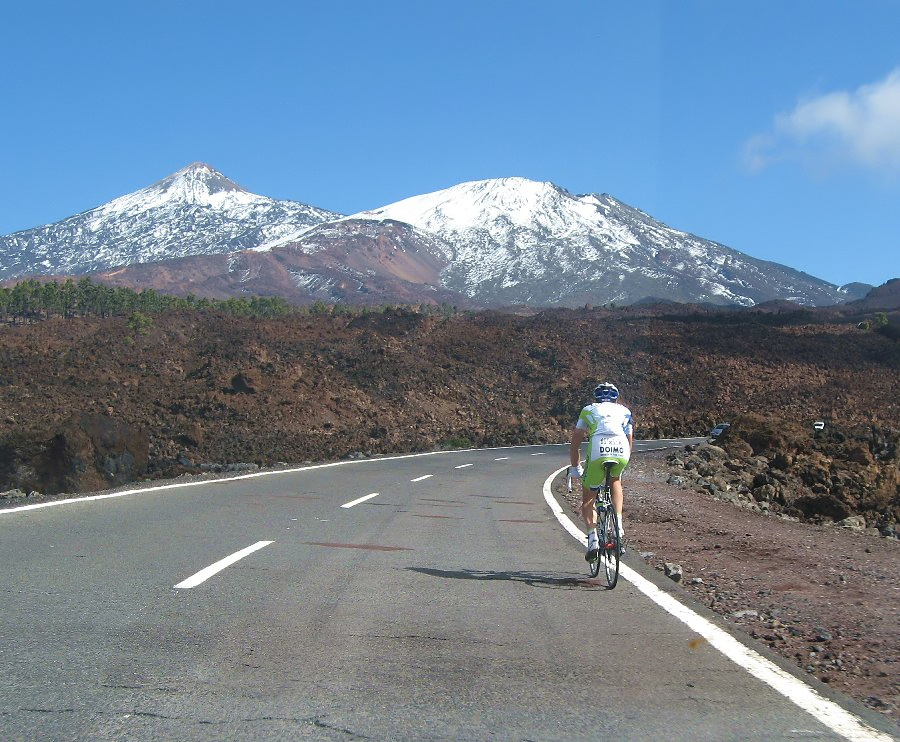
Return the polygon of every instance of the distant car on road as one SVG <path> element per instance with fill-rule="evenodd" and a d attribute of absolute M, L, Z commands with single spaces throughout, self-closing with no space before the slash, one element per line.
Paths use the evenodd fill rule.
<path fill-rule="evenodd" d="M 730 427 L 730 423 L 721 423 L 713 427 L 709 434 L 709 438 L 715 439 L 719 437 Z"/>
<path fill-rule="evenodd" d="M 825 426 L 825 425 L 824 421 L 815 421 L 813 424 L 813 428 L 818 431 L 823 430 L 824 430 Z"/>

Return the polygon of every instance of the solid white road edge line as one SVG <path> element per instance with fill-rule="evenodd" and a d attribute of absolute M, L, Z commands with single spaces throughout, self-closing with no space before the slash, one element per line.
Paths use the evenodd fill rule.
<path fill-rule="evenodd" d="M 375 492 L 357 499 L 353 501 L 341 505 L 342 508 L 350 508 L 356 505 L 371 499 L 379 495 L 379 493 Z"/>
<path fill-rule="evenodd" d="M 68 498 L 54 501 L 0 509 L 0 517 L 8 514 L 78 503 L 83 503 L 173 489 L 202 486 L 268 476 L 294 473 L 334 467 L 364 464 L 382 461 L 388 461 L 455 453 L 540 447 L 551 445 L 563 446 L 568 444 L 534 444 L 530 445 L 489 447 L 482 449 L 463 449 L 427 452 L 394 456 L 352 460 L 266 471 L 221 478 L 176 483 L 164 485 L 157 485 L 102 494 Z"/>
<path fill-rule="evenodd" d="M 283 474 L 288 474 L 332 467 L 364 464 L 379 461 L 387 461 L 455 453 L 542 447 L 550 445 L 561 446 L 569 446 L 565 443 L 557 444 L 535 444 L 515 446 L 501 446 L 479 449 L 475 448 L 438 451 L 335 462 L 276 470 L 271 470 L 215 479 L 199 480 L 162 485 L 156 485 L 96 495 L 79 496 L 46 502 L 0 509 L 0 517 L 15 513 L 54 507 L 77 503 L 84 503 L 166 490 L 200 486 Z M 682 439 L 659 439 L 652 441 L 657 444 Z M 494 460 L 507 460 L 509 457 L 502 457 Z M 682 446 L 683 442 L 676 445 Z"/>
<path fill-rule="evenodd" d="M 273 541 L 260 541 L 235 553 L 209 566 L 190 577 L 175 585 L 174 589 L 186 589 L 195 587 L 202 583 L 220 571 L 233 564 L 248 555 L 273 543 Z"/>
<path fill-rule="evenodd" d="M 810 714 L 823 724 L 847 739 L 862 742 L 891 742 L 892 737 L 875 729 L 836 703 L 825 698 L 814 689 L 761 655 L 738 641 L 725 631 L 687 607 L 624 564 L 620 564 L 620 575 L 633 584 L 638 590 L 700 635 L 727 657 Z M 564 467 L 555 471 L 545 480 L 543 488 L 544 498 L 563 527 L 586 547 L 588 538 L 563 510 L 553 495 L 551 486 L 553 479 L 568 467 Z"/>

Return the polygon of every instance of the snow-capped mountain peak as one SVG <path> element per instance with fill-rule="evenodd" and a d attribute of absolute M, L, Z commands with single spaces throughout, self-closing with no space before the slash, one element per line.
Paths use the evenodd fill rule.
<path fill-rule="evenodd" d="M 211 204 L 211 197 L 226 193 L 236 193 L 257 200 L 263 198 L 249 193 L 224 175 L 207 164 L 198 162 L 190 165 L 167 177 L 149 188 L 165 192 L 172 198 L 178 198 L 191 203 L 204 203 Z"/>
<path fill-rule="evenodd" d="M 589 217 L 597 208 L 589 196 L 585 202 L 573 197 L 565 190 L 549 182 L 538 182 L 519 177 L 502 178 L 467 182 L 439 191 L 412 197 L 381 208 L 355 215 L 359 218 L 391 219 L 408 222 L 426 230 L 462 232 L 486 226 L 496 222 L 523 227 L 543 226 L 556 228 L 572 214 L 582 212 Z"/>
<path fill-rule="evenodd" d="M 509 244 L 521 239 L 523 231 L 534 234 L 553 235 L 557 240 L 599 231 L 607 235 L 607 242 L 614 242 L 621 247 L 637 244 L 638 239 L 609 216 L 625 206 L 608 196 L 574 195 L 551 182 L 538 182 L 519 177 L 504 178 L 468 182 L 440 191 L 410 198 L 381 208 L 359 214 L 355 218 L 390 219 L 407 222 L 421 229 L 445 236 L 450 233 L 460 236 L 485 233 L 498 244 Z"/>
<path fill-rule="evenodd" d="M 237 208 L 269 200 L 246 191 L 221 173 L 205 163 L 194 163 L 148 187 L 116 199 L 94 210 L 96 219 L 104 219 L 117 215 L 134 215 L 171 204 L 207 207 L 214 209 Z"/>
<path fill-rule="evenodd" d="M 555 184 L 519 178 L 505 178 L 468 182 L 357 214 L 351 218 L 404 221 L 442 238 L 451 247 L 441 283 L 475 300 L 514 304 L 584 304 L 629 303 L 650 297 L 689 301 L 750 305 L 774 298 L 786 298 L 806 304 L 836 303 L 842 299 L 836 287 L 777 264 L 760 261 L 728 248 L 669 227 L 607 195 L 574 195 Z"/>
<path fill-rule="evenodd" d="M 149 186 L 57 223 L 0 237 L 0 280 L 34 274 L 83 274 L 131 264 L 156 262 L 193 255 L 207 255 L 250 249 L 277 242 L 341 215 L 297 202 L 271 199 L 247 191 L 207 164 L 194 163 Z"/>

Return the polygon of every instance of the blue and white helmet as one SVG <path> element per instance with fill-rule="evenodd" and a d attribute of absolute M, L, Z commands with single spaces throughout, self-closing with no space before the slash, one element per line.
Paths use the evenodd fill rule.
<path fill-rule="evenodd" d="M 605 382 L 598 385 L 594 390 L 594 397 L 599 402 L 615 402 L 619 396 L 619 392 L 615 385 Z"/>

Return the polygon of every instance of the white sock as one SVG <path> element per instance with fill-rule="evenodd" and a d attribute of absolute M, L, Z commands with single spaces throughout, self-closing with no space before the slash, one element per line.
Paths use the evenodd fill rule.
<path fill-rule="evenodd" d="M 625 534 L 624 532 L 623 515 L 619 514 L 617 520 L 618 520 L 618 524 L 619 538 L 623 538 Z"/>

